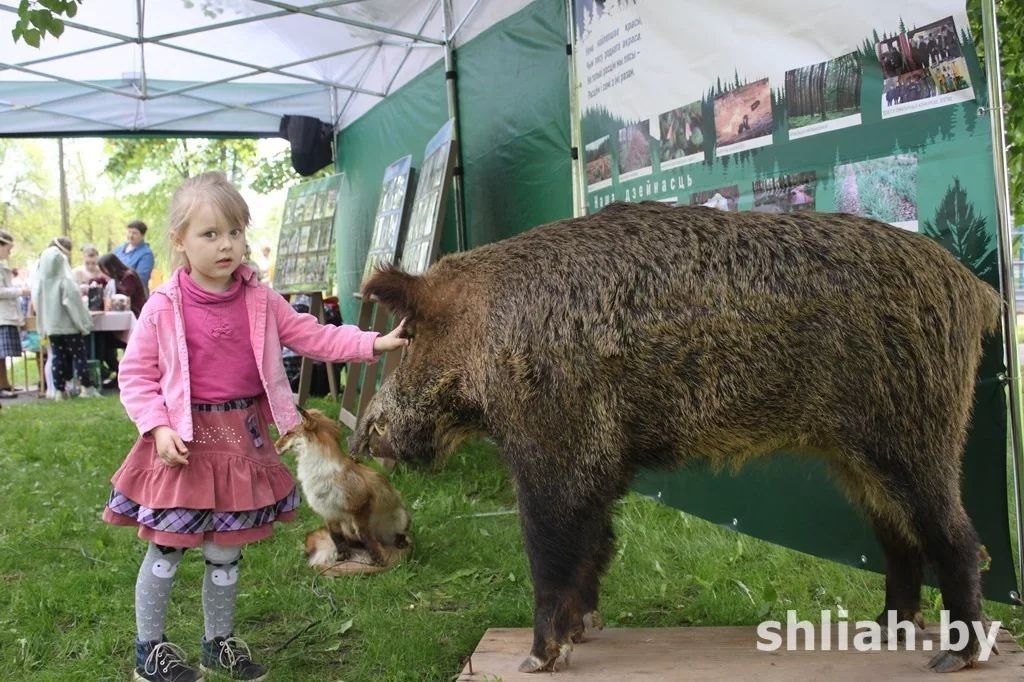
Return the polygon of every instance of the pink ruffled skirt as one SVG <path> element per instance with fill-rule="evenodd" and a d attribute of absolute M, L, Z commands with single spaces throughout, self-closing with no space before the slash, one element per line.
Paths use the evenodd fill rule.
<path fill-rule="evenodd" d="M 113 488 L 103 513 L 104 521 L 117 525 L 137 526 L 139 538 L 169 547 L 197 547 L 207 541 L 228 545 L 241 545 L 264 539 L 272 533 L 274 521 L 293 521 L 299 499 L 294 480 L 275 450 L 255 399 L 246 399 L 213 406 L 193 406 L 194 441 L 185 443 L 189 450 L 188 465 L 170 467 L 163 463 L 156 451 L 154 439 L 149 435 L 140 437 L 112 479 Z"/>

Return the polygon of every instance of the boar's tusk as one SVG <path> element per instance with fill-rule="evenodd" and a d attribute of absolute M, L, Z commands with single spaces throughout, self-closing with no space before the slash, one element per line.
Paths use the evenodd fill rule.
<path fill-rule="evenodd" d="M 373 422 L 372 425 L 373 428 L 379 436 L 385 436 L 387 428 L 386 423 L 383 427 L 379 422 Z"/>

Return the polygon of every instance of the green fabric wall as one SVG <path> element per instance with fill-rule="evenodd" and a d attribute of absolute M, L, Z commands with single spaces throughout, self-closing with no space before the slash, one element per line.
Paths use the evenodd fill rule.
<path fill-rule="evenodd" d="M 473 246 L 507 237 L 534 226 L 571 215 L 571 169 L 564 3 L 559 0 L 538 0 L 456 49 L 468 245 Z M 359 303 L 350 295 L 359 289 L 385 167 L 402 156 L 413 154 L 413 168 L 420 169 L 425 145 L 448 118 L 443 62 L 437 63 L 342 131 L 338 138 L 336 169 L 344 174 L 336 222 L 338 292 L 345 321 L 355 321 Z M 443 253 L 456 250 L 454 204 L 450 194 L 441 244 Z"/>

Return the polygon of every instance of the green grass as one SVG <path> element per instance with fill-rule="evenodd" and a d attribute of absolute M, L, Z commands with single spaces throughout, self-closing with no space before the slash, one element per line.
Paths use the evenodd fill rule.
<path fill-rule="evenodd" d="M 516 515 L 514 507 L 512 489 L 491 445 L 479 440 L 462 449 L 441 472 L 400 469 L 392 476 L 413 516 L 412 553 L 403 564 L 380 576 L 360 578 L 318 578 L 305 566 L 301 548 L 304 535 L 320 523 L 304 506 L 297 523 L 280 525 L 272 539 L 245 549 L 235 632 L 249 642 L 258 660 L 270 666 L 274 680 L 449 680 L 455 677 L 487 627 L 530 627 L 533 595 Z M 0 680 L 124 680 L 130 675 L 134 635 L 133 588 L 144 547 L 131 529 L 108 527 L 99 520 L 111 475 L 134 440 L 134 430 L 114 398 L 6 405 L 0 414 L 0 486 L 5 518 L 0 530 Z M 817 621 L 820 610 L 842 604 L 854 619 L 874 618 L 882 604 L 883 577 L 815 558 L 743 536 L 632 494 L 618 506 L 618 551 L 604 585 L 602 611 L 610 626 L 752 625 L 768 617 L 784 620 L 786 609 L 796 609 L 801 617 Z M 188 552 L 179 570 L 168 616 L 168 634 L 195 658 L 202 629 L 201 589 L 202 563 L 197 552 Z M 988 602 L 986 612 L 1019 634 L 1022 629 L 1020 610 Z M 929 622 L 937 622 L 938 592 L 928 587 L 925 594 Z M 336 415 L 336 405 L 315 399 L 313 405 Z"/>
<path fill-rule="evenodd" d="M 14 358 L 8 362 L 8 377 L 11 383 L 14 387 L 28 390 L 35 390 L 38 386 L 39 374 L 34 352 L 30 357 L 23 356 L 18 358 Z"/>

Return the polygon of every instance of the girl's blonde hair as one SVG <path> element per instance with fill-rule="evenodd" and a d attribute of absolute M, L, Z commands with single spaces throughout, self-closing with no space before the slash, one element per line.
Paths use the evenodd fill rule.
<path fill-rule="evenodd" d="M 170 207 L 168 235 L 172 269 L 188 264 L 186 255 L 173 248 L 188 225 L 197 207 L 203 203 L 211 205 L 227 223 L 245 229 L 250 225 L 250 212 L 245 200 L 222 171 L 209 171 L 188 179 L 178 188 L 173 196 Z"/>

